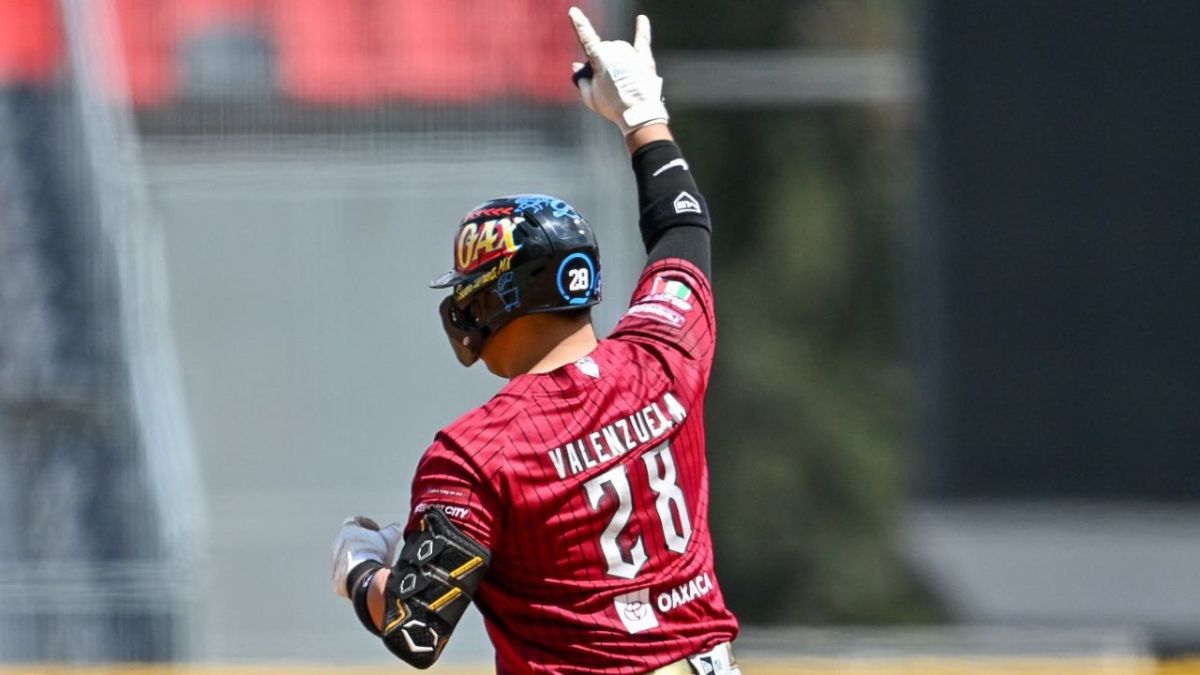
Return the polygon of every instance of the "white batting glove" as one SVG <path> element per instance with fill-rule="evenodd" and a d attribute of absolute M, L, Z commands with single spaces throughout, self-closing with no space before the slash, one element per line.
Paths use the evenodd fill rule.
<path fill-rule="evenodd" d="M 655 62 L 651 50 L 651 31 L 649 19 L 642 14 L 637 17 L 633 44 L 620 40 L 602 41 L 583 12 L 575 6 L 568 12 L 593 73 L 575 78 L 585 105 L 596 113 L 617 125 L 625 136 L 634 130 L 650 124 L 668 122 L 669 116 L 662 100 L 662 79 L 657 75 Z M 587 64 L 574 62 L 573 69 L 578 77 Z"/>
<path fill-rule="evenodd" d="M 381 530 L 375 522 L 369 518 L 358 516 L 344 521 L 332 545 L 333 560 L 332 583 L 335 594 L 348 598 L 347 585 L 347 577 L 356 566 L 365 561 L 372 560 L 385 565 L 390 565 L 402 540 L 403 528 L 400 524 L 394 523 Z"/>

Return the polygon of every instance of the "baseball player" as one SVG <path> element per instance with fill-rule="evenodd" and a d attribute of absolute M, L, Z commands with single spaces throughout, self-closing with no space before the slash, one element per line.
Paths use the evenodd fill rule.
<path fill-rule="evenodd" d="M 629 308 L 608 339 L 596 340 L 589 309 L 601 300 L 601 263 L 594 233 L 581 215 L 565 201 L 542 195 L 518 195 L 489 200 L 468 212 L 455 233 L 454 268 L 430 285 L 451 290 L 439 312 L 457 359 L 467 367 L 479 360 L 509 382 L 488 402 L 440 431 L 415 470 L 409 522 L 381 529 L 365 517 L 347 520 L 334 542 L 333 589 L 351 600 L 360 621 L 397 657 L 421 669 L 435 663 L 468 605 L 474 602 L 484 617 L 500 673 L 739 673 L 730 648 L 739 624 L 726 607 L 713 568 L 703 410 L 715 342 L 708 211 L 678 146 L 673 142 L 650 44 L 650 21 L 639 15 L 633 43 L 601 40 L 582 11 L 568 12 L 588 62 L 574 64 L 575 80 L 585 105 L 620 128 L 630 152 L 639 195 L 640 230 L 648 255 Z"/>

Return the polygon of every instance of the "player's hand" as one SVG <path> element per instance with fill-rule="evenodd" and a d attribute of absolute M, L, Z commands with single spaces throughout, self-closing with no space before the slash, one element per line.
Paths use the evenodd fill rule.
<path fill-rule="evenodd" d="M 656 72 L 656 66 L 651 50 L 651 30 L 648 18 L 642 14 L 637 17 L 633 44 L 621 40 L 602 41 L 583 12 L 573 6 L 568 13 L 589 63 L 573 63 L 574 79 L 588 108 L 617 125 L 626 137 L 636 129 L 652 124 L 668 122 L 669 116 L 662 100 L 662 80 Z"/>
<path fill-rule="evenodd" d="M 334 593 L 343 597 L 348 597 L 347 578 L 350 572 L 360 563 L 371 560 L 387 565 L 391 564 L 403 537 L 403 527 L 395 522 L 382 530 L 372 519 L 362 516 L 358 516 L 344 521 L 333 543 L 333 568 L 331 577 Z"/>

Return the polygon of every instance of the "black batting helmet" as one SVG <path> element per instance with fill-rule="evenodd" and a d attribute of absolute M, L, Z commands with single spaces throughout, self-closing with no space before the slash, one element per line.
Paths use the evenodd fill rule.
<path fill-rule="evenodd" d="M 491 199 L 469 211 L 460 223 L 455 238 L 455 268 L 430 283 L 433 288 L 454 288 L 439 308 L 443 325 L 458 359 L 467 367 L 475 362 L 486 339 L 514 319 L 529 313 L 571 310 L 593 306 L 601 301 L 601 275 L 598 246 L 592 229 L 569 203 L 547 195 L 525 194 Z"/>

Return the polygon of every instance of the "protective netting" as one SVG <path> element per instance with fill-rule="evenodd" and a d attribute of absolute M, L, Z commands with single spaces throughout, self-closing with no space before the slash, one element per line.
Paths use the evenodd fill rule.
<path fill-rule="evenodd" d="M 174 580 L 191 563 L 191 545 L 200 535 L 199 497 L 162 303 L 162 277 L 154 224 L 147 216 L 133 129 L 96 80 L 108 23 L 99 3 L 68 3 L 58 7 L 41 3 L 6 4 L 3 77 L 0 81 L 0 354 L 0 638 L 0 659 L 165 659 L 177 653 L 188 584 Z"/>

